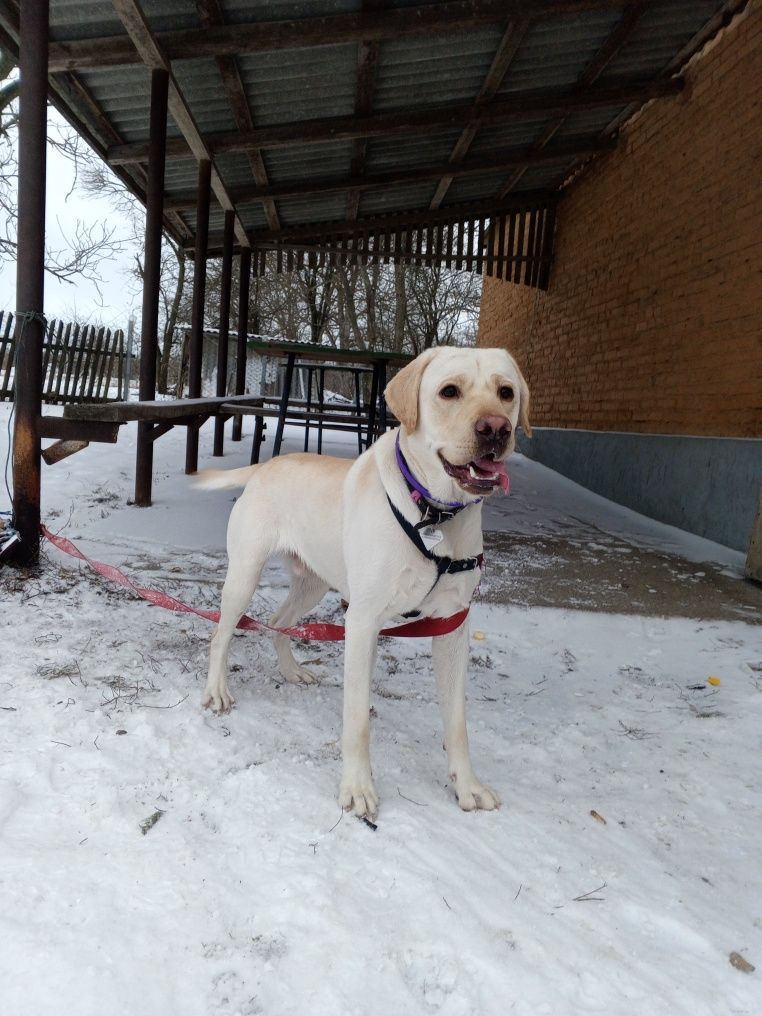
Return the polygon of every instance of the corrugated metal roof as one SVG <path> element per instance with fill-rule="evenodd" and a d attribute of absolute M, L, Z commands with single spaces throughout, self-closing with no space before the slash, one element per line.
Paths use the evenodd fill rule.
<path fill-rule="evenodd" d="M 483 109 L 538 96 L 568 97 L 578 93 L 581 84 L 599 90 L 657 80 L 682 51 L 727 8 L 743 7 L 714 0 L 664 0 L 648 4 L 606 66 L 586 81 L 585 72 L 624 18 L 629 4 L 593 0 L 575 13 L 544 14 L 531 20 L 502 78 L 489 75 L 512 9 L 493 0 L 473 0 L 468 9 L 479 19 L 467 27 L 438 24 L 422 33 L 384 37 L 364 50 L 356 33 L 349 42 L 324 38 L 290 47 L 283 37 L 268 50 L 239 52 L 220 61 L 215 54 L 193 51 L 171 63 L 174 77 L 200 133 L 212 147 L 238 130 L 229 88 L 238 75 L 255 130 L 297 125 L 301 136 L 264 145 L 261 152 L 269 186 L 298 186 L 304 193 L 274 201 L 282 227 L 346 220 L 348 191 L 310 192 L 315 180 L 348 181 L 354 175 L 402 174 L 399 183 L 361 192 L 360 217 L 429 208 L 437 191 L 437 179 L 404 179 L 404 175 L 454 162 L 455 178 L 437 200 L 444 208 L 495 201 L 514 172 L 497 172 L 488 162 L 526 152 L 555 146 L 588 148 L 637 103 L 614 98 L 603 108 L 570 108 L 566 114 L 544 111 L 502 116 L 465 135 L 466 117 L 442 124 L 440 110 L 470 108 L 488 82 L 491 96 Z M 53 77 L 55 99 L 89 136 L 108 147 L 144 143 L 148 140 L 150 73 L 134 61 L 136 51 L 114 8 L 100 0 L 51 0 L 51 37 L 54 56 L 56 43 L 70 43 L 78 77 Z M 330 17 L 375 18 L 378 14 L 360 0 L 217 0 L 223 27 L 265 23 Z M 195 0 L 140 0 L 146 21 L 161 47 L 172 47 L 175 31 L 203 29 Z M 382 116 L 407 122 L 378 137 L 371 122 L 367 139 L 346 137 L 349 121 L 358 129 L 358 67 L 362 53 L 372 58 L 371 119 Z M 225 151 L 215 155 L 215 166 L 229 195 L 261 187 L 246 151 Z M 185 200 L 196 191 L 197 165 L 187 149 L 168 153 L 165 194 Z M 527 165 L 515 186 L 516 193 L 557 188 L 575 164 L 573 155 L 553 164 Z M 240 224 L 257 235 L 269 228 L 262 201 L 238 208 Z M 413 24 L 437 11 L 431 1 L 393 0 L 385 9 L 406 12 Z M 145 174 L 139 163 L 119 163 L 118 170 L 141 193 Z M 19 0 L 8 0 L 0 9 L 0 25 L 13 35 Z M 125 40 L 116 66 L 104 66 L 112 37 Z M 485 166 L 479 175 L 457 176 L 458 162 Z M 213 203 L 211 232 L 221 230 L 222 211 Z M 182 217 L 192 233 L 196 225 L 193 211 L 183 211 Z M 167 136 L 177 140 L 181 134 L 170 116 Z M 212 28 L 197 33 L 202 47 Z M 304 133 L 322 130 L 319 142 Z M 442 11 L 455 8 L 443 0 Z M 531 16 L 531 2 L 522 9 Z"/>
<path fill-rule="evenodd" d="M 466 36 L 454 36 L 449 32 L 426 37 L 425 42 L 418 38 L 391 40 L 382 45 L 378 63 L 374 97 L 374 109 L 380 112 L 408 107 L 471 103 L 478 93 L 501 38 L 501 30 L 487 30 L 472 31 Z"/>
<path fill-rule="evenodd" d="M 238 64 L 253 117 L 257 127 L 313 119 L 321 117 L 351 115 L 355 110 L 356 46 L 340 45 L 250 54 L 238 58 Z"/>

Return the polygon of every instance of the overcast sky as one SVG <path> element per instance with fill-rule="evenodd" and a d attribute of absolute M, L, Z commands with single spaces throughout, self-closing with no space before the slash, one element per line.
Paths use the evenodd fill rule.
<path fill-rule="evenodd" d="M 45 276 L 45 313 L 47 317 L 63 317 L 67 320 L 92 321 L 109 326 L 125 327 L 131 312 L 139 316 L 140 295 L 136 281 L 129 276 L 133 256 L 126 251 L 111 260 L 102 260 L 98 270 L 104 281 L 98 287 L 78 278 L 72 283 L 61 282 L 47 272 Z M 87 225 L 104 222 L 116 227 L 116 236 L 127 237 L 131 232 L 129 224 L 114 212 L 107 200 L 87 195 L 78 187 L 70 194 L 74 180 L 73 164 L 49 145 L 47 163 L 46 233 L 48 248 L 59 249 L 66 245 L 65 236 L 74 236 L 78 219 Z M 13 260 L 0 261 L 0 309 L 16 310 L 16 265 Z M 49 108 L 49 120 L 54 124 L 58 115 L 54 109 Z"/>

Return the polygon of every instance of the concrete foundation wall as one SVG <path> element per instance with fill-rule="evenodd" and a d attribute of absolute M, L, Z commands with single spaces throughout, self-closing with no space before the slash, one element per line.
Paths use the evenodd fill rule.
<path fill-rule="evenodd" d="M 519 447 L 522 452 L 597 493 L 651 517 L 744 552 L 750 543 L 762 481 L 762 440 L 751 440 L 603 432 L 568 429 L 534 428 L 532 440 L 520 435 Z"/>

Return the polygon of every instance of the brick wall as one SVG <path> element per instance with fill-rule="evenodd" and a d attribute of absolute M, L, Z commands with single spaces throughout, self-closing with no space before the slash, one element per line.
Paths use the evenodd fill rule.
<path fill-rule="evenodd" d="M 555 262 L 548 293 L 485 278 L 477 344 L 510 348 L 526 372 L 533 395 L 532 423 L 552 427 L 634 432 L 755 437 L 762 436 L 762 0 L 757 0 L 688 66 L 683 94 L 653 103 L 626 126 L 618 149 L 595 163 L 568 188 L 559 208 Z"/>

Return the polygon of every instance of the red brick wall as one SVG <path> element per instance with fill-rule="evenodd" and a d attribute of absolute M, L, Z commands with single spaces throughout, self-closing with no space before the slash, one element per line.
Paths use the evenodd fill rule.
<path fill-rule="evenodd" d="M 652 104 L 626 126 L 617 150 L 596 162 L 568 188 L 560 205 L 554 268 L 547 293 L 485 278 L 477 345 L 508 347 L 525 370 L 533 393 L 533 423 L 540 426 L 661 433 L 758 437 L 762 435 L 762 0 L 756 0 L 687 68 L 684 93 Z"/>

